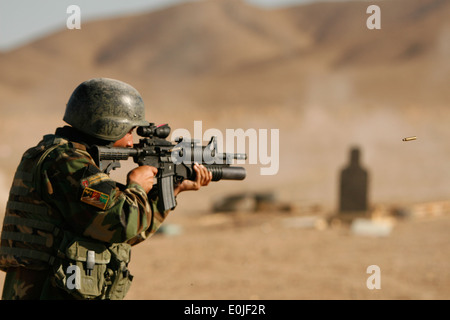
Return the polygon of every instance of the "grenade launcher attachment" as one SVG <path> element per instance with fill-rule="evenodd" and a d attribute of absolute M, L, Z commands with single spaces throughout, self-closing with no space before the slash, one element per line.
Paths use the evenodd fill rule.
<path fill-rule="evenodd" d="M 132 148 L 97 146 L 93 146 L 90 150 L 91 154 L 102 172 L 108 173 L 112 170 L 120 167 L 120 160 L 126 160 L 133 156 L 133 161 L 139 165 L 149 165 L 157 168 L 157 186 L 152 188 L 152 193 L 156 189 L 160 200 L 158 206 L 163 211 L 175 209 L 176 203 L 173 191 L 174 187 L 186 179 L 195 181 L 196 174 L 193 168 L 194 163 L 203 164 L 212 174 L 212 181 L 227 180 L 243 180 L 246 176 L 246 170 L 242 167 L 231 166 L 233 160 L 245 160 L 248 156 L 244 153 L 218 153 L 217 148 L 217 142 L 216 137 L 212 137 L 210 142 L 205 146 L 198 145 L 199 140 L 191 140 L 180 137 L 175 140 L 176 145 L 165 139 L 170 135 L 171 128 L 166 124 L 158 126 L 151 122 L 148 126 L 141 126 L 137 128 L 137 134 L 142 137 Z"/>

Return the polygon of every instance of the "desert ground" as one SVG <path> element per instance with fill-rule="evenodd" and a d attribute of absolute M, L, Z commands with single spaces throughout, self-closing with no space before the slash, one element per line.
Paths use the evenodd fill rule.
<path fill-rule="evenodd" d="M 229 212 L 213 211 L 213 204 L 224 195 L 233 194 L 229 189 L 227 193 L 215 183 L 229 184 L 228 188 L 235 189 L 234 184 L 240 182 L 215 182 L 199 191 L 178 195 L 178 207 L 169 214 L 159 231 L 152 237 L 134 247 L 129 267 L 135 278 L 126 300 L 240 300 L 317 300 L 387 300 L 446 300 L 450 298 L 450 264 L 447 254 L 450 249 L 450 240 L 448 233 L 450 226 L 450 201 L 420 203 L 405 205 L 371 205 L 368 211 L 352 215 L 337 213 L 335 209 L 286 201 L 276 195 L 265 205 L 257 207 L 251 197 L 244 198 Z M 368 266 L 379 266 L 378 288 L 368 288 L 368 279 L 373 275 Z M 373 222 L 372 229 L 355 229 L 356 221 Z M 5 272 L 0 274 L 0 286 L 3 285 Z"/>
<path fill-rule="evenodd" d="M 179 235 L 158 234 L 134 249 L 131 269 L 135 276 L 135 281 L 126 299 L 291 299 L 450 299 L 450 269 L 446 254 L 450 248 L 448 233 L 450 225 L 449 214 L 430 217 L 411 217 L 397 220 L 388 236 L 374 236 L 355 234 L 347 224 L 316 227 L 294 227 L 289 225 L 289 220 L 300 215 L 282 212 L 217 214 L 183 214 L 181 207 L 166 222 L 182 228 Z M 371 264 L 380 267 L 380 289 L 368 289 L 367 281 L 371 274 L 366 271 Z"/>
<path fill-rule="evenodd" d="M 135 279 L 125 300 L 266 300 L 337 300 L 411 300 L 446 300 L 450 298 L 450 267 L 447 257 L 450 247 L 448 232 L 450 225 L 450 212 L 433 215 L 396 218 L 389 234 L 382 236 L 356 234 L 347 223 L 330 223 L 327 217 L 317 213 L 271 212 L 197 213 L 182 210 L 189 205 L 181 201 L 180 205 L 167 219 L 161 232 L 133 248 L 130 269 Z M 380 268 L 379 288 L 368 289 L 367 282 L 372 273 L 366 269 L 374 264 Z M 292 221 L 311 221 L 312 216 L 323 223 L 296 224 Z M 0 275 L 0 285 L 3 285 L 4 275 L 3 271 Z"/>

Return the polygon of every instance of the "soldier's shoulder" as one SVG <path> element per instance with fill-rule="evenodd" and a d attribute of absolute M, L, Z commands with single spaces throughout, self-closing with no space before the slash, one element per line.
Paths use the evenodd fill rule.
<path fill-rule="evenodd" d="M 50 165 L 53 166 L 68 166 L 72 168 L 83 167 L 91 163 L 94 164 L 92 157 L 87 151 L 85 146 L 54 135 L 49 135 L 44 137 L 43 141 L 36 147 L 41 150 L 39 152 L 43 158 L 44 166 Z"/>

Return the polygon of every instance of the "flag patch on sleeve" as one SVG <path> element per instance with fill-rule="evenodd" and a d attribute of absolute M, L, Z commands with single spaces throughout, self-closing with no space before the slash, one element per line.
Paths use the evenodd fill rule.
<path fill-rule="evenodd" d="M 82 195 L 80 200 L 83 202 L 101 209 L 104 210 L 106 207 L 109 200 L 109 195 L 106 194 L 95 190 L 90 188 L 85 188 L 83 191 Z"/>

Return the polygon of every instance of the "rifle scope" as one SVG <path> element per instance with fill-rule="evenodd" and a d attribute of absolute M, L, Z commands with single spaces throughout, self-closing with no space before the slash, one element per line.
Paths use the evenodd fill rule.
<path fill-rule="evenodd" d="M 137 134 L 143 137 L 151 137 L 155 136 L 159 138 L 164 139 L 170 135 L 171 129 L 168 125 L 169 124 L 165 124 L 157 126 L 153 123 L 150 123 L 149 126 L 141 126 L 137 128 Z"/>

